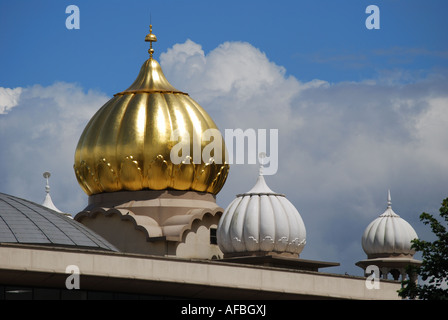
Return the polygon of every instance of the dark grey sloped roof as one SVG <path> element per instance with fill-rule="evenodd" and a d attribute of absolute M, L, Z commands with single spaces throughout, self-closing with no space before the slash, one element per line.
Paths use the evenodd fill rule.
<path fill-rule="evenodd" d="M 80 247 L 85 248 L 118 251 L 115 247 L 106 240 L 78 222 L 50 209 L 30 201 L 2 193 L 0 193 L 0 243 L 11 243 L 36 244 L 71 247 Z"/>

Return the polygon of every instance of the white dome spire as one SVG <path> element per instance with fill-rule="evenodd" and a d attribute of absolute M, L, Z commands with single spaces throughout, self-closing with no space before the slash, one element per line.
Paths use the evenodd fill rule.
<path fill-rule="evenodd" d="M 362 237 L 362 245 L 363 249 L 369 258 L 396 256 L 412 256 L 415 254 L 415 250 L 410 246 L 412 245 L 411 240 L 416 239 L 417 235 L 415 231 L 409 223 L 403 219 L 392 210 L 390 192 L 388 190 L 387 208 L 382 214 L 367 226 Z"/>
<path fill-rule="evenodd" d="M 62 213 L 54 204 L 51 198 L 50 194 L 49 177 L 51 176 L 50 172 L 45 172 L 44 171 L 43 176 L 46 180 L 46 185 L 45 189 L 46 193 L 46 196 L 42 205 L 57 212 Z"/>
<path fill-rule="evenodd" d="M 392 205 L 391 198 L 390 189 L 388 189 L 388 199 L 387 204 L 388 204 L 387 208 L 391 208 L 391 203 Z"/>
<path fill-rule="evenodd" d="M 259 194 L 277 194 L 269 188 L 266 183 L 263 175 L 260 174 L 257 179 L 256 183 L 255 184 L 248 192 L 244 193 L 244 195 Z M 236 195 L 239 196 L 241 195 Z"/>
<path fill-rule="evenodd" d="M 276 193 L 268 187 L 262 174 L 262 166 L 255 187 L 243 194 L 238 194 L 236 200 L 235 198 L 225 210 L 219 222 L 217 233 L 218 244 L 223 253 L 228 256 L 237 255 L 264 255 L 272 253 L 283 254 L 290 254 L 297 257 L 304 248 L 306 241 L 306 232 L 304 223 L 298 211 L 284 195 Z"/>

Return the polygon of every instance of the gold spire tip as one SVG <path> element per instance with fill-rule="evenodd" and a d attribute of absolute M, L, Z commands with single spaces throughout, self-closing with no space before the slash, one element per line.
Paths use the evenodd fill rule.
<path fill-rule="evenodd" d="M 149 48 L 148 52 L 150 55 L 151 60 L 154 52 L 154 49 L 152 47 L 152 43 L 157 41 L 157 37 L 152 33 L 152 24 L 150 24 L 150 33 L 146 35 L 145 40 L 146 42 L 150 42 L 150 50 Z"/>

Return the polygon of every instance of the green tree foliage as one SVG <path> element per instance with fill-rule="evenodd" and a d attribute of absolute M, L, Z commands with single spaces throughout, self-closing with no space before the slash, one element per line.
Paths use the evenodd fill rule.
<path fill-rule="evenodd" d="M 420 276 L 424 283 L 419 285 L 415 281 L 409 280 L 402 281 L 402 288 L 398 292 L 401 297 L 405 298 L 431 300 L 448 300 L 448 290 L 447 286 L 448 278 L 448 234 L 443 222 L 440 222 L 430 214 L 423 212 L 420 216 L 420 220 L 426 225 L 430 225 L 432 231 L 438 239 L 432 242 L 416 239 L 412 241 L 412 246 L 418 252 L 422 252 L 422 264 L 417 267 L 412 267 L 408 268 L 408 273 Z M 446 224 L 448 221 L 448 197 L 442 201 L 442 206 L 439 211 Z"/>

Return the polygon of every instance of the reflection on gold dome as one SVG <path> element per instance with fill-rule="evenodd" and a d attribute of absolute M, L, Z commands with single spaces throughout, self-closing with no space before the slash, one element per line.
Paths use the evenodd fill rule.
<path fill-rule="evenodd" d="M 194 142 L 201 146 L 201 153 L 208 142 L 201 141 L 201 134 L 208 129 L 217 129 L 216 125 L 204 109 L 187 94 L 176 89 L 166 79 L 158 62 L 152 58 L 152 42 L 158 41 L 151 31 L 145 39 L 151 43 L 150 58 L 145 61 L 136 80 L 127 90 L 116 94 L 94 115 L 83 131 L 76 148 L 74 168 L 79 184 L 88 195 L 125 190 L 140 190 L 144 189 L 161 190 L 167 189 L 188 190 L 217 194 L 225 183 L 229 168 L 224 159 L 212 159 L 208 162 L 193 163 Z M 179 142 L 170 140 L 172 133 L 177 129 L 188 132 L 190 137 L 191 158 L 187 156 L 183 162 L 176 165 L 170 159 L 170 150 Z M 224 141 L 222 137 L 222 156 L 226 155 Z"/>

